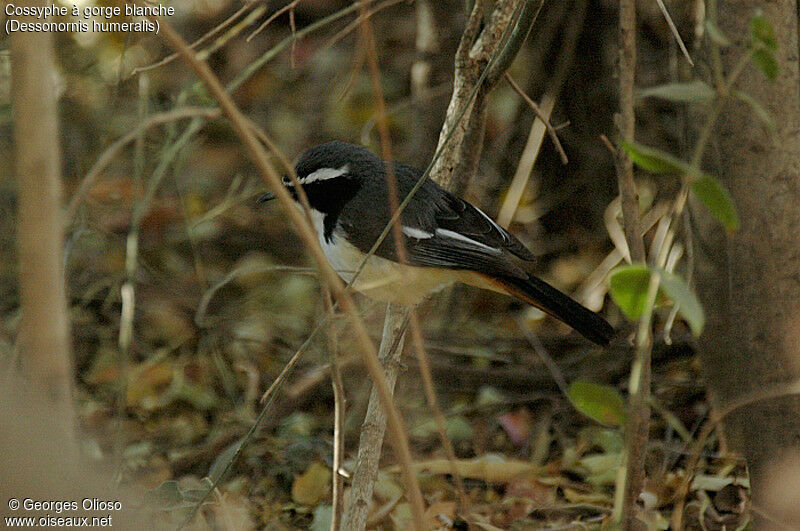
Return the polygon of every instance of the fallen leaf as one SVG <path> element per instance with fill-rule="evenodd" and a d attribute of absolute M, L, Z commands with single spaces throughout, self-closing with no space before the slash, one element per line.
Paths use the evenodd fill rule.
<path fill-rule="evenodd" d="M 314 462 L 300 475 L 295 477 L 293 483 L 291 492 L 293 501 L 299 504 L 312 506 L 317 504 L 328 497 L 330 491 L 331 473 L 329 469 L 319 462 Z"/>

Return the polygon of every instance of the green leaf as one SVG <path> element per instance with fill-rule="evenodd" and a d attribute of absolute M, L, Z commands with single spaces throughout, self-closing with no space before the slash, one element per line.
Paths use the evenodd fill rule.
<path fill-rule="evenodd" d="M 763 46 L 764 47 L 771 51 L 775 51 L 777 48 L 777 39 L 773 28 L 769 21 L 766 18 L 761 10 L 757 10 L 755 16 L 751 19 L 750 26 L 750 34 L 754 44 Z"/>
<path fill-rule="evenodd" d="M 703 81 L 699 80 L 683 83 L 670 83 L 653 87 L 642 89 L 637 93 L 639 98 L 653 97 L 674 102 L 687 103 L 706 103 L 714 100 L 716 94 L 713 88 Z"/>
<path fill-rule="evenodd" d="M 733 231 L 738 230 L 739 226 L 739 221 L 737 212 L 735 206 L 729 193 L 716 178 L 707 174 L 705 174 L 691 182 L 691 188 L 696 197 L 706 206 L 713 216 L 717 218 L 728 230 Z"/>
<path fill-rule="evenodd" d="M 753 112 L 759 120 L 773 132 L 776 130 L 776 124 L 773 118 L 767 109 L 751 96 L 749 94 L 739 91 L 733 91 L 732 93 L 736 98 L 750 106 Z"/>
<path fill-rule="evenodd" d="M 689 165 L 669 154 L 654 148 L 624 141 L 622 141 L 621 148 L 628 153 L 634 163 L 644 169 L 653 173 L 673 173 L 684 174 L 688 172 Z"/>
<path fill-rule="evenodd" d="M 568 389 L 568 396 L 574 407 L 583 414 L 600 423 L 609 426 L 621 426 L 627 421 L 627 414 L 624 400 L 615 388 L 608 386 L 582 381 L 574 381 Z"/>
<path fill-rule="evenodd" d="M 610 275 L 610 292 L 613 299 L 628 319 L 633 320 L 639 319 L 645 310 L 647 294 L 650 278 L 650 270 L 645 264 L 633 264 L 617 267 Z"/>
<path fill-rule="evenodd" d="M 722 47 L 726 47 L 731 45 L 730 41 L 727 37 L 719 28 L 716 24 L 709 19 L 706 19 L 704 23 L 705 29 L 708 36 L 713 42 Z"/>
<path fill-rule="evenodd" d="M 673 302 L 679 306 L 679 313 L 689 324 L 695 334 L 699 335 L 703 328 L 705 320 L 703 308 L 696 295 L 681 278 L 676 275 L 660 269 L 651 269 L 645 264 L 633 264 L 618 267 L 612 273 L 610 279 L 610 292 L 615 302 L 629 319 L 638 320 L 646 310 L 647 296 L 651 276 L 653 272 L 659 275 L 660 282 L 659 286 L 660 292 L 667 295 Z"/>
<path fill-rule="evenodd" d="M 659 270 L 660 278 L 660 288 L 679 306 L 678 313 L 687 321 L 695 335 L 699 336 L 704 326 L 705 318 L 704 312 L 701 304 L 698 298 L 691 288 L 685 283 L 683 279 L 674 274 Z"/>
<path fill-rule="evenodd" d="M 756 48 L 751 51 L 751 56 L 755 64 L 770 81 L 776 79 L 778 72 L 778 65 L 774 56 L 770 50 L 763 48 Z"/>

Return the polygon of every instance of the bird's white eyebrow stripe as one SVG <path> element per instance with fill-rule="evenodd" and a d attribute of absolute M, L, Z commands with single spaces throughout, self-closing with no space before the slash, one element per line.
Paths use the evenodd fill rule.
<path fill-rule="evenodd" d="M 403 226 L 402 231 L 406 236 L 418 239 L 428 239 L 434 236 L 429 232 L 416 228 Z"/>
<path fill-rule="evenodd" d="M 446 229 L 437 228 L 435 232 L 437 236 L 458 240 L 486 250 L 494 254 L 501 254 L 502 250 L 487 245 L 472 239 L 462 234 Z"/>
<path fill-rule="evenodd" d="M 303 185 L 305 185 L 313 182 L 327 180 L 339 177 L 348 173 L 350 169 L 350 164 L 346 164 L 339 168 L 320 168 L 301 179 L 298 181 Z"/>

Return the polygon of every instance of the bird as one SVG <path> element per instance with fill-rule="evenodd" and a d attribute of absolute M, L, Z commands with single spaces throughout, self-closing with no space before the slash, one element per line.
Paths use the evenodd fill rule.
<path fill-rule="evenodd" d="M 368 260 L 353 284 L 354 289 L 372 299 L 408 306 L 416 305 L 432 293 L 457 282 L 513 296 L 564 322 L 589 340 L 601 346 L 609 345 L 615 330 L 605 319 L 531 273 L 536 259 L 530 250 L 478 208 L 452 194 L 430 179 L 425 179 L 408 201 L 399 218 L 402 247 L 398 247 L 395 235 L 391 231 Z M 397 205 L 406 198 L 423 175 L 420 169 L 395 161 L 388 163 L 364 147 L 339 141 L 333 141 L 311 147 L 300 156 L 295 168 L 296 178 L 307 198 L 310 217 L 327 260 L 345 282 L 351 282 L 357 270 L 392 218 L 389 178 L 394 175 Z M 299 208 L 303 209 L 294 180 L 284 175 L 282 183 Z M 268 192 L 258 198 L 260 204 L 276 197 Z"/>

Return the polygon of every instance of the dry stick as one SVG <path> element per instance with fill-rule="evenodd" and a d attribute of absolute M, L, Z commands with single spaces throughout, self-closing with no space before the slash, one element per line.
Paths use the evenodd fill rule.
<path fill-rule="evenodd" d="M 347 505 L 342 522 L 341 529 L 358 530 L 365 528 L 373 493 L 374 483 L 377 474 L 386 426 L 386 417 L 380 410 L 378 393 L 373 385 L 359 441 L 359 448 L 356 467 L 354 471 Z M 379 353 L 379 358 L 385 372 L 386 381 L 390 389 L 394 389 L 403 348 L 408 312 L 402 308 L 388 303 Z M 416 523 L 418 529 L 423 529 L 424 523 Z"/>
<path fill-rule="evenodd" d="M 416 310 L 410 310 L 410 325 L 414 347 L 417 357 L 427 403 L 432 412 L 452 475 L 456 484 L 456 488 L 459 498 L 460 509 L 467 515 L 470 510 L 470 503 L 464 485 L 462 476 L 458 470 L 454 448 L 451 440 L 447 434 L 445 417 L 439 404 L 433 381 L 428 355 L 424 347 L 424 343 Z"/>
<path fill-rule="evenodd" d="M 349 499 L 342 520 L 342 529 L 365 529 L 372 498 L 385 434 L 386 418 L 379 405 L 379 398 L 373 389 L 371 393 L 360 436 L 357 463 L 353 474 Z M 357 19 L 361 49 L 359 56 L 368 63 L 373 94 L 376 106 L 376 122 L 379 131 L 382 157 L 385 161 L 386 178 L 388 187 L 390 212 L 396 213 L 398 209 L 398 198 L 396 178 L 393 165 L 386 110 L 379 73 L 376 45 L 370 21 L 366 17 L 366 10 L 363 4 Z M 403 346 L 408 310 L 388 303 L 385 315 L 383 333 L 379 350 L 379 359 L 384 368 L 391 391 L 393 390 Z M 400 222 L 390 223 L 400 262 L 406 261 Z"/>
<path fill-rule="evenodd" d="M 289 10 L 294 10 L 300 0 L 293 0 L 293 1 L 274 12 L 270 17 L 255 30 L 246 38 L 246 42 L 250 42 L 254 37 L 260 33 L 272 22 L 282 14 Z"/>
<path fill-rule="evenodd" d="M 656 0 L 659 7 L 668 25 L 684 56 L 691 66 L 695 65 L 681 37 L 679 32 L 674 23 L 663 1 L 664 0 Z"/>
<path fill-rule="evenodd" d="M 557 131 L 552 125 L 549 120 L 549 113 L 545 114 L 538 104 L 530 98 L 514 80 L 509 73 L 505 73 L 505 79 L 513 89 L 529 106 L 537 117 L 544 125 L 560 157 L 563 164 L 568 164 L 569 160 L 558 137 Z"/>
<path fill-rule="evenodd" d="M 333 449 L 332 482 L 332 511 L 330 529 L 336 531 L 340 528 L 343 508 L 343 502 L 344 478 L 340 472 L 344 458 L 344 423 L 346 407 L 346 397 L 343 384 L 340 365 L 337 332 L 332 320 L 327 328 L 328 334 L 328 349 L 331 359 L 331 381 L 334 397 L 334 426 Z M 324 298 L 324 304 L 327 315 L 334 311 L 330 290 L 325 289 Z"/>
<path fill-rule="evenodd" d="M 401 418 L 391 399 L 391 393 L 383 376 L 374 345 L 351 297 L 345 290 L 342 281 L 326 260 L 313 229 L 304 215 L 297 209 L 262 147 L 251 130 L 246 120 L 206 63 L 200 61 L 176 31 L 164 19 L 158 18 L 164 38 L 176 49 L 205 84 L 228 118 L 277 198 L 285 209 L 287 216 L 296 227 L 302 239 L 320 268 L 321 275 L 329 284 L 340 306 L 351 318 L 360 353 L 373 381 L 387 415 L 388 427 L 392 434 L 391 441 L 395 447 L 410 500 L 415 523 L 422 528 L 424 520 L 424 508 L 419 486 L 411 466 L 411 456 L 406 432 Z"/>
<path fill-rule="evenodd" d="M 224 21 L 213 28 L 190 45 L 190 48 L 195 48 L 230 25 L 250 9 L 258 4 L 255 2 L 249 2 L 244 5 L 238 10 Z M 132 77 L 140 73 L 163 66 L 173 61 L 179 57 L 179 54 L 174 53 L 154 63 L 139 67 L 133 69 L 129 76 Z"/>
<path fill-rule="evenodd" d="M 464 126 L 465 133 L 455 157 L 456 164 L 450 169 L 450 176 L 454 182 L 450 187 L 450 191 L 459 195 L 463 194 L 476 174 L 483 147 L 488 111 L 488 96 L 506 72 L 519 52 L 544 4 L 544 0 L 526 0 L 517 2 L 496 3 L 488 24 L 479 37 L 470 52 L 471 61 L 465 69 L 465 78 L 475 80 L 476 69 L 485 58 L 492 54 L 491 50 L 496 49 L 501 51 L 492 65 L 484 82 L 478 85 L 479 92 Z"/>
<path fill-rule="evenodd" d="M 357 468 L 354 474 L 349 502 L 343 521 L 343 529 L 363 529 L 366 525 L 369 505 L 372 498 L 374 483 L 377 478 L 377 470 L 383 442 L 385 422 L 384 414 L 375 403 L 377 396 L 372 392 L 365 418 L 360 442 Z M 360 29 L 367 62 L 370 68 L 370 75 L 377 107 L 376 120 L 380 136 L 383 159 L 387 161 L 386 169 L 391 212 L 396 213 L 399 207 L 396 178 L 391 161 L 392 157 L 386 111 L 378 69 L 376 44 L 369 20 L 364 16 Z M 386 368 L 387 373 L 396 377 L 396 364 L 402 354 L 402 342 L 404 338 L 404 325 L 410 313 L 407 309 L 389 305 L 385 316 L 384 331 L 380 350 L 388 352 L 382 359 L 383 365 L 390 364 Z M 407 259 L 399 222 L 393 222 L 392 229 L 399 258 L 402 263 Z M 394 353 L 385 343 L 393 339 L 387 330 L 397 330 L 400 335 L 398 341 L 400 345 Z M 414 319 L 413 326 L 414 335 L 421 337 L 418 322 Z M 445 431 L 441 432 L 446 445 L 450 442 Z M 429 403 L 441 414 L 435 399 Z M 463 488 L 460 490 L 464 499 Z"/>
<path fill-rule="evenodd" d="M 453 165 L 444 166 L 440 164 L 442 157 L 448 156 L 461 167 L 465 161 L 464 149 L 467 144 L 472 148 L 476 147 L 468 140 L 477 138 L 478 143 L 482 143 L 486 107 L 483 102 L 490 89 L 507 69 L 525 39 L 538 11 L 528 9 L 533 2 L 523 2 L 515 10 L 512 1 L 495 7 L 490 26 L 481 33 L 482 45 L 478 53 L 481 59 L 486 61 L 486 72 L 480 76 L 475 75 L 481 68 L 480 62 L 471 58 L 468 52 L 477 33 L 481 18 L 478 5 L 473 9 L 456 55 L 456 69 L 470 67 L 474 76 L 470 83 L 455 81 L 453 97 L 439 141 L 439 148 L 443 153 L 436 161 L 431 172 L 432 178 L 445 188 L 451 190 L 465 184 L 477 165 L 477 159 L 481 149 L 474 149 L 462 179 L 454 179 Z M 412 334 L 428 405 L 432 411 L 458 493 L 461 510 L 469 512 L 469 501 L 464 488 L 463 481 L 457 469 L 454 449 L 446 431 L 446 423 L 435 392 L 429 364 L 416 313 L 412 310 L 410 317 Z M 456 87 L 460 87 L 461 94 L 467 96 L 458 99 L 461 108 L 453 107 L 452 102 L 456 100 Z M 475 120 L 471 107 L 478 107 L 479 118 Z M 456 138 L 450 144 L 446 142 L 455 132 Z M 510 24 L 516 24 L 510 33 L 506 31 Z M 473 100 L 473 95 L 477 90 L 477 97 Z M 466 122 L 460 119 L 466 114 Z M 482 92 L 480 87 L 489 87 Z M 450 130 L 445 130 L 450 123 Z"/>
<path fill-rule="evenodd" d="M 636 520 L 636 502 L 644 484 L 644 461 L 646 456 L 649 420 L 650 371 L 652 339 L 650 325 L 659 279 L 658 275 L 651 275 L 648 291 L 648 311 L 641 317 L 636 336 L 636 354 L 631 370 L 629 389 L 629 410 L 631 414 L 627 425 L 625 450 L 616 481 L 615 503 L 613 517 L 626 528 L 631 528 Z M 620 112 L 616 117 L 621 137 L 624 141 L 633 142 L 635 129 L 634 92 L 636 57 L 636 17 L 635 0 L 620 0 L 620 58 L 619 67 L 620 89 Z M 644 244 L 639 225 L 638 210 L 638 197 L 633 176 L 633 162 L 623 150 L 618 150 L 615 160 L 621 199 L 624 227 L 632 261 L 644 263 L 646 259 Z"/>
<path fill-rule="evenodd" d="M 615 116 L 621 139 L 627 142 L 633 142 L 635 134 L 634 98 L 636 57 L 636 19 L 635 0 L 620 0 L 620 54 L 619 67 L 620 89 L 620 113 Z M 624 150 L 615 150 L 616 154 L 615 161 L 622 206 L 624 227 L 632 261 L 642 263 L 646 261 L 645 247 L 639 228 L 639 209 L 638 194 L 633 174 L 633 162 Z"/>
<path fill-rule="evenodd" d="M 544 114 L 548 117 L 552 112 L 557 97 L 568 74 L 587 9 L 587 1 L 578 1 L 576 8 L 571 11 L 573 15 L 569 21 L 556 64 L 557 66 L 544 92 L 542 103 Z M 545 134 L 545 128 L 541 122 L 534 121 L 531 127 L 527 142 L 513 178 L 511 186 L 498 216 L 498 223 L 502 226 L 508 226 L 511 222 L 522 195 Z"/>
<path fill-rule="evenodd" d="M 320 47 L 320 50 L 326 50 L 338 42 L 367 20 L 380 11 L 386 8 L 399 3 L 404 0 L 386 0 L 379 4 L 370 11 L 366 11 L 364 3 L 359 3 L 353 4 L 360 7 L 361 11 L 358 17 L 339 31 Z"/>
<path fill-rule="evenodd" d="M 460 121 L 466 112 L 466 108 L 472 105 L 472 98 L 481 83 L 491 71 L 496 70 L 495 66 L 497 62 L 494 58 L 487 60 L 487 68 L 479 77 L 477 81 L 465 91 L 467 97 L 464 102 L 465 107 L 459 110 L 454 114 L 449 114 L 448 118 L 456 129 Z M 373 87 L 376 92 L 376 97 L 379 107 L 384 103 L 380 94 L 380 87 L 377 82 L 377 62 L 373 43 L 368 23 L 365 21 L 361 28 L 365 29 L 364 36 L 367 59 L 370 65 L 372 74 Z M 401 235 L 398 234 L 399 230 L 399 225 L 397 224 L 396 195 L 396 191 L 393 192 L 394 179 L 390 165 L 387 172 L 389 174 L 390 196 L 392 203 L 393 218 L 390 224 L 390 229 L 394 231 L 396 240 L 402 242 Z M 378 125 L 381 133 L 382 145 L 384 159 L 391 160 L 391 154 L 388 149 L 388 128 L 385 123 L 385 109 L 381 107 L 378 113 Z M 344 522 L 346 528 L 360 528 L 364 525 L 362 520 L 355 520 L 355 511 L 350 509 L 351 504 L 346 512 Z M 457 129 L 449 131 L 443 132 L 440 138 L 440 150 L 458 148 L 459 142 L 463 142 L 463 136 L 450 145 L 445 145 L 445 141 L 450 138 Z M 496 44 L 495 48 L 500 49 L 499 44 L 502 40 L 505 34 L 505 30 L 508 24 L 508 19 L 504 25 L 493 29 L 498 35 L 494 35 Z M 403 258 L 403 251 L 402 246 L 398 246 L 398 250 L 402 261 Z M 373 421 L 368 414 L 365 424 Z M 359 486 L 359 493 L 366 494 L 365 490 Z M 362 511 L 357 514 L 366 518 L 366 513 Z M 374 481 L 374 474 L 365 473 L 372 476 L 368 481 Z M 442 430 L 442 436 L 446 441 L 446 432 Z M 361 499 L 358 506 L 363 508 L 364 503 Z M 469 28 L 464 32 L 469 34 L 471 30 Z M 437 405 L 435 399 L 432 403 L 434 407 Z M 390 325 L 388 316 L 386 326 Z M 509 17 L 511 10 L 507 7 Z M 371 486 L 368 493 L 371 497 Z M 462 500 L 466 500 L 466 496 L 462 496 Z M 373 441 L 369 444 L 374 444 L 378 441 Z M 353 515 L 353 519 L 349 519 L 350 515 Z M 387 313 L 392 316 L 392 311 Z M 506 47 L 502 51 L 507 52 Z M 444 443 L 446 447 L 449 441 Z M 487 56 L 491 54 L 486 51 Z M 440 179 L 442 175 L 437 175 Z M 354 486 L 356 481 L 354 476 Z M 472 38 L 467 39 L 471 42 Z M 361 479 L 358 480 L 360 485 Z"/>
<path fill-rule="evenodd" d="M 334 351 L 331 364 L 332 372 L 331 378 L 334 396 L 334 430 L 333 463 L 332 504 L 331 531 L 337 531 L 341 526 L 343 510 L 344 477 L 342 473 L 342 469 L 344 458 L 344 428 L 346 405 L 346 400 L 341 371 L 341 362 L 338 351 Z"/>
<path fill-rule="evenodd" d="M 474 80 L 468 79 L 464 72 L 471 60 L 469 52 L 480 30 L 483 19 L 483 10 L 486 0 L 477 0 L 474 4 L 455 55 L 455 70 L 453 91 L 439 138 L 438 145 L 441 154 L 431 169 L 430 173 L 433 179 L 445 188 L 449 188 L 453 179 L 452 172 L 457 162 L 456 157 L 460 150 L 473 105 L 472 92 L 476 89 Z M 455 118 L 462 114 L 465 119 L 457 123 Z M 452 142 L 444 142 L 447 138 L 452 136 Z"/>
<path fill-rule="evenodd" d="M 549 117 L 555 105 L 556 99 L 554 94 L 547 92 L 542 99 L 542 109 L 544 120 L 538 119 L 532 123 L 529 134 L 515 173 L 497 217 L 497 223 L 506 228 L 510 226 L 529 181 L 534 165 L 539 153 L 545 133 L 546 125 L 549 121 Z"/>

